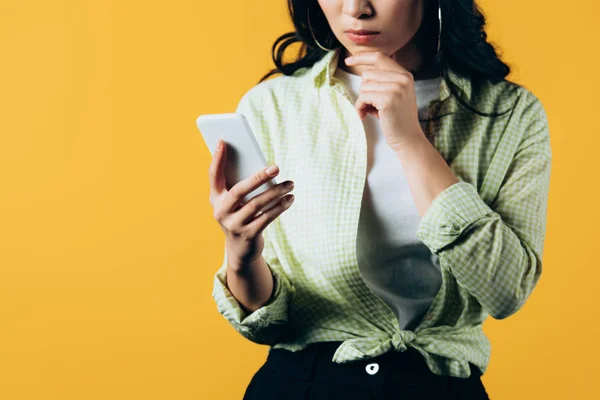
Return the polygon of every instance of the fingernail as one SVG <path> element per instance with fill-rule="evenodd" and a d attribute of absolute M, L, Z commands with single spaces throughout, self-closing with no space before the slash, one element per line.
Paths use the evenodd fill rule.
<path fill-rule="evenodd" d="M 274 166 L 271 166 L 266 170 L 267 174 L 272 175 L 273 175 L 277 172 L 278 168 L 276 165 L 272 165 Z"/>
<path fill-rule="evenodd" d="M 222 141 L 220 140 L 219 139 L 217 146 L 217 151 L 221 151 L 223 147 Z"/>

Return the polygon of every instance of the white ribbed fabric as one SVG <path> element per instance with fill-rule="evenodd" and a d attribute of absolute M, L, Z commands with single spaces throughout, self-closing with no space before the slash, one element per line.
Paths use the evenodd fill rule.
<path fill-rule="evenodd" d="M 400 162 L 393 150 L 388 146 L 381 130 L 378 118 L 369 114 L 363 122 L 367 136 L 368 155 L 367 172 L 357 238 L 357 255 L 360 272 L 370 289 L 390 306 L 397 316 L 400 329 L 414 329 L 427 310 L 442 284 L 441 272 L 437 257 L 417 238 L 416 234 L 421 218 L 417 210 Z M 420 120 L 428 118 L 429 102 L 439 96 L 439 87 L 442 77 L 415 81 L 415 90 Z M 362 77 L 337 68 L 335 72 L 335 77 L 342 81 L 353 101 L 357 99 Z"/>

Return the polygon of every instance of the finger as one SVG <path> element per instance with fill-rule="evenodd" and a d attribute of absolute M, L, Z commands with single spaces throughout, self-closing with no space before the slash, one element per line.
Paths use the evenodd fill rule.
<path fill-rule="evenodd" d="M 364 83 L 360 86 L 359 93 L 372 91 L 377 92 L 395 92 L 400 91 L 404 88 L 400 83 L 396 82 L 375 82 L 371 81 L 371 82 Z"/>
<path fill-rule="evenodd" d="M 378 110 L 374 107 L 369 105 L 362 109 L 359 113 L 359 117 L 362 121 L 368 115 L 372 115 L 377 118 L 379 118 Z"/>
<path fill-rule="evenodd" d="M 379 51 L 373 52 L 365 52 L 359 53 L 345 59 L 345 63 L 350 66 L 361 65 L 371 65 L 375 67 L 380 70 L 394 71 L 405 72 L 409 72 L 401 66 L 394 60 L 390 57 Z"/>
<path fill-rule="evenodd" d="M 270 203 L 278 199 L 293 190 L 293 185 L 288 187 L 288 183 L 293 183 L 290 181 L 285 181 L 266 191 L 257 196 L 253 197 L 249 202 L 245 204 L 233 214 L 231 218 L 233 223 L 237 226 L 244 226 L 254 219 L 257 213 Z"/>
<path fill-rule="evenodd" d="M 369 82 L 369 81 L 388 82 L 407 81 L 412 78 L 396 71 L 385 71 L 374 69 L 370 69 L 362 72 L 362 83 Z"/>
<path fill-rule="evenodd" d="M 227 148 L 226 144 L 221 138 L 218 141 L 217 149 L 213 156 L 211 163 L 209 167 L 209 179 L 210 189 L 214 194 L 219 195 L 226 189 L 226 180 L 224 172 L 224 168 L 225 164 Z M 223 147 L 219 148 L 219 143 Z"/>
<path fill-rule="evenodd" d="M 246 227 L 253 232 L 256 232 L 255 235 L 256 236 L 260 233 L 274 220 L 281 214 L 289 208 L 293 202 L 294 198 L 294 194 L 289 194 L 283 197 L 282 197 L 278 204 L 267 210 L 262 213 L 258 216 L 251 222 Z"/>
<path fill-rule="evenodd" d="M 356 54 L 346 58 L 344 61 L 346 65 L 351 66 L 361 65 L 366 66 L 371 66 L 379 70 L 392 71 L 406 71 L 403 67 L 398 64 L 395 60 L 390 57 L 379 51 L 375 51 L 371 52 L 364 52 Z"/>
<path fill-rule="evenodd" d="M 276 176 L 279 172 L 279 168 L 275 165 L 276 169 L 275 174 L 269 175 L 266 171 L 270 166 L 261 170 L 247 178 L 237 183 L 228 191 L 222 204 L 223 208 L 226 212 L 230 212 L 242 201 L 244 197 Z"/>
<path fill-rule="evenodd" d="M 388 96 L 383 94 L 385 92 L 378 92 L 370 91 L 366 92 L 360 93 L 355 104 L 355 107 L 361 119 L 364 119 L 365 113 L 372 107 L 376 109 L 380 112 L 386 108 L 387 104 L 387 100 Z"/>

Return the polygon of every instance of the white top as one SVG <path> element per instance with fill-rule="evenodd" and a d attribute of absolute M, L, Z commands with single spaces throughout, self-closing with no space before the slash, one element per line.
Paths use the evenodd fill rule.
<path fill-rule="evenodd" d="M 387 143 L 382 132 L 378 118 L 368 113 L 363 122 L 366 131 L 368 152 L 367 177 L 363 198 L 357 238 L 357 253 L 359 268 L 363 278 L 372 291 L 388 304 L 394 311 L 399 321 L 399 329 L 414 329 L 428 309 L 441 286 L 442 280 L 437 255 L 433 254 L 416 236 L 421 217 L 418 213 L 400 161 Z M 415 81 L 415 91 L 420 120 L 428 118 L 428 103 L 439 96 L 439 87 L 442 76 L 431 79 Z M 345 86 L 353 101 L 357 99 L 362 77 L 337 68 L 334 74 Z"/>

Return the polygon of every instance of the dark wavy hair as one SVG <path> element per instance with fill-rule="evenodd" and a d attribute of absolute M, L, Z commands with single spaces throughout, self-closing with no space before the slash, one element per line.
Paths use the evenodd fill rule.
<path fill-rule="evenodd" d="M 512 107 L 498 114 L 491 114 L 480 112 L 467 103 L 458 93 L 455 85 L 448 76 L 448 69 L 462 76 L 469 77 L 474 86 L 487 82 L 494 84 L 503 81 L 512 69 L 501 60 L 494 46 L 487 41 L 487 35 L 484 29 L 486 21 L 483 13 L 474 0 L 422 0 L 426 3 L 424 19 L 416 34 L 421 36 L 420 42 L 425 44 L 432 43 L 427 48 L 423 47 L 424 59 L 439 63 L 443 78 L 448 84 L 451 94 L 458 99 L 459 103 L 481 116 L 499 116 L 510 111 Z M 272 59 L 276 66 L 261 78 L 259 83 L 276 73 L 281 73 L 288 76 L 292 75 L 301 68 L 310 68 L 327 53 L 317 46 L 309 30 L 308 17 L 309 12 L 314 36 L 325 47 L 331 49 L 341 46 L 331 29 L 327 20 L 317 0 L 287 0 L 289 14 L 296 31 L 286 33 L 278 37 L 272 47 Z M 284 51 L 291 45 L 300 42 L 300 47 L 296 61 L 283 64 Z M 440 53 L 436 57 L 439 26 L 438 15 L 438 3 L 441 9 L 442 19 L 442 29 L 440 37 Z"/>

